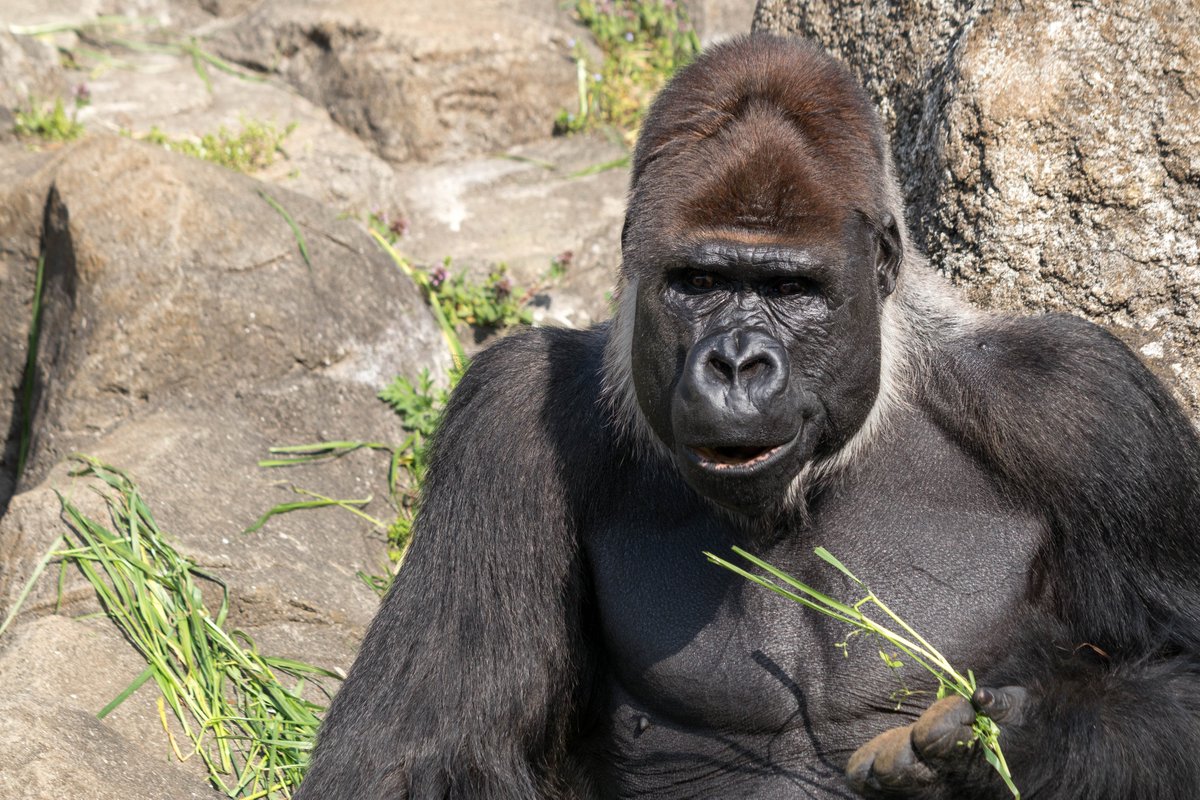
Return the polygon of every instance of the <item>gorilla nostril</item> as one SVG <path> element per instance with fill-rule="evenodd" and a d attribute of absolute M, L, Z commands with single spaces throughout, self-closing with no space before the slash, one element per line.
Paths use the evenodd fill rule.
<path fill-rule="evenodd" d="M 727 382 L 732 382 L 734 378 L 734 370 L 732 366 L 718 355 L 714 354 L 708 358 L 708 366 L 715 371 Z"/>
<path fill-rule="evenodd" d="M 760 356 L 750 359 L 741 365 L 738 371 L 739 377 L 749 380 L 753 380 L 761 374 L 770 371 L 772 367 L 770 360 L 764 356 Z"/>

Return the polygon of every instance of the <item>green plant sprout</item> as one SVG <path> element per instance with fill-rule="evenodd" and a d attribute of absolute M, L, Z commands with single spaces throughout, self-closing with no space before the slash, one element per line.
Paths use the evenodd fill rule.
<path fill-rule="evenodd" d="M 736 546 L 735 553 L 796 591 L 792 591 L 767 577 L 754 574 L 709 552 L 704 553 L 710 562 L 726 568 L 757 584 L 815 611 L 850 625 L 853 629 L 850 635 L 860 634 L 877 636 L 932 674 L 938 681 L 938 700 L 954 692 L 970 702 L 977 687 L 973 673 L 969 669 L 965 676 L 954 668 L 944 656 L 883 602 L 869 587 L 823 547 L 816 547 L 815 554 L 863 589 L 866 595 L 851 604 L 839 601 L 800 581 Z M 978 742 L 988 763 L 995 769 L 1015 798 L 1019 800 L 1020 794 L 1013 780 L 999 743 L 999 726 L 983 713 L 977 712 L 972 726 L 973 738 L 966 746 L 972 746 Z M 881 650 L 879 654 L 889 668 L 896 669 L 899 665 L 898 658 Z M 866 613 L 872 606 L 886 617 L 885 622 L 877 621 Z M 837 645 L 846 653 L 846 641 Z"/>
<path fill-rule="evenodd" d="M 525 305 L 526 294 L 516 292 L 504 264 L 495 265 L 482 283 L 470 280 L 465 271 L 455 275 L 449 274 L 450 260 L 447 256 L 442 266 L 428 272 L 433 294 L 450 323 L 456 327 L 461 324 L 484 329 L 505 328 L 532 322 L 532 314 Z"/>
<path fill-rule="evenodd" d="M 125 132 L 133 138 L 161 146 L 170 151 L 212 162 L 243 173 L 249 173 L 265 168 L 273 163 L 278 155 L 283 153 L 283 141 L 296 129 L 296 123 L 292 123 L 281 129 L 276 128 L 272 123 L 253 120 L 243 120 L 239 131 L 233 132 L 222 126 L 214 133 L 207 133 L 197 137 L 171 137 L 155 125 L 143 136 Z"/>
<path fill-rule="evenodd" d="M 699 53 L 700 45 L 682 3 L 671 0 L 577 0 L 576 11 L 579 19 L 591 32 L 602 54 L 602 62 L 597 68 L 590 64 L 586 51 L 577 45 L 575 49 L 579 106 L 571 111 L 561 111 L 556 120 L 555 127 L 558 133 L 572 133 L 609 125 L 625 132 L 627 143 L 631 143 L 651 99 L 678 68 L 690 62 Z"/>
<path fill-rule="evenodd" d="M 78 110 L 87 105 L 86 95 L 77 95 L 73 109 L 69 114 L 61 98 L 56 99 L 52 108 L 47 108 L 30 97 L 26 108 L 15 112 L 13 131 L 17 136 L 27 139 L 39 139 L 46 142 L 70 142 L 80 137 L 84 131 L 84 125 L 77 120 Z"/>

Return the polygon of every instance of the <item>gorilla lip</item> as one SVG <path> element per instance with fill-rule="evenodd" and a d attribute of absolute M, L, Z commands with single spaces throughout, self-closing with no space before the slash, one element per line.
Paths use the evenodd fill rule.
<path fill-rule="evenodd" d="M 755 446 L 693 447 L 687 448 L 702 467 L 712 469 L 720 470 L 751 467 L 769 460 L 773 455 L 782 449 L 784 444 L 772 447 Z"/>

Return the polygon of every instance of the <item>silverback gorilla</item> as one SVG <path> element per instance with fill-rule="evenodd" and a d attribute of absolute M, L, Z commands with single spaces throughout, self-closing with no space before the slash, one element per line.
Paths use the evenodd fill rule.
<path fill-rule="evenodd" d="M 509 336 L 477 357 L 454 394 L 435 445 L 412 548 L 324 722 L 300 800 L 611 798 L 1005 798 L 1008 792 L 967 737 L 973 703 L 918 694 L 896 708 L 896 680 L 867 641 L 840 652 L 844 628 L 707 563 L 701 551 L 726 552 L 737 543 L 833 594 L 849 596 L 842 577 L 811 556 L 816 544 L 835 552 L 982 685 L 972 702 L 1001 723 L 1003 748 L 1025 798 L 1197 798 L 1200 785 L 1200 447 L 1186 416 L 1131 352 L 1103 330 L 1068 316 L 1013 317 L 972 311 L 949 297 L 910 242 L 885 136 L 870 102 L 844 67 L 805 42 L 755 35 L 715 47 L 677 75 L 652 106 L 635 152 L 616 319 L 587 331 L 536 329 Z"/>

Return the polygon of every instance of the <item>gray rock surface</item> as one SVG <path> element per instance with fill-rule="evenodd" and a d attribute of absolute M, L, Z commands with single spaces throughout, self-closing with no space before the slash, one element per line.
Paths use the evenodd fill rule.
<path fill-rule="evenodd" d="M 393 162 L 467 156 L 499 150 L 549 135 L 555 113 L 576 101 L 576 70 L 570 55 L 570 39 L 579 34 L 556 0 L 522 0 L 518 4 L 487 0 L 422 0 L 397 4 L 379 0 L 269 0 L 212 32 L 220 52 L 228 58 L 282 75 L 302 94 L 329 111 L 337 122 L 374 146 L 379 154 Z"/>
<path fill-rule="evenodd" d="M 598 137 L 570 137 L 514 148 L 502 156 L 433 165 L 416 165 L 400 168 L 400 182 L 411 228 L 399 247 L 418 264 L 438 265 L 451 256 L 451 273 L 463 270 L 482 279 L 495 264 L 506 263 L 517 287 L 530 288 L 542 282 L 553 259 L 568 250 L 573 254 L 565 278 L 546 294 L 546 303 L 535 308 L 535 319 L 546 324 L 582 327 L 609 317 L 607 294 L 613 286 L 620 261 L 620 238 L 629 173 L 627 165 L 592 171 L 622 159 L 623 149 Z"/>
<path fill-rule="evenodd" d="M 6 438 L 0 448 L 0 512 L 13 492 L 19 435 L 17 413 L 22 375 L 25 366 L 30 324 L 32 320 L 32 301 L 45 197 L 7 193 L 6 202 L 0 204 L 0 399 L 0 430 Z M 0 147 L 0 187 L 20 185 L 36 173 L 46 158 L 17 146 Z"/>
<path fill-rule="evenodd" d="M 686 0 L 684 4 L 704 46 L 738 35 L 749 33 L 755 15 L 756 5 L 754 0 Z"/>
<path fill-rule="evenodd" d="M 338 508 L 280 516 L 252 535 L 242 531 L 269 507 L 295 498 L 287 483 L 336 497 L 383 497 L 387 459 L 366 451 L 326 464 L 270 472 L 256 466 L 271 445 L 360 438 L 390 443 L 402 437 L 394 416 L 373 395 L 393 374 L 445 368 L 444 345 L 418 293 L 357 225 L 310 199 L 273 187 L 269 189 L 302 228 L 313 262 L 304 264 L 290 228 L 259 194 L 264 184 L 219 167 L 124 139 L 95 136 L 69 147 L 5 163 L 13 182 L 0 189 L 10 263 L 20 254 L 45 253 L 47 273 L 32 456 L 0 525 L 0 618 L 15 602 L 42 553 L 65 531 L 56 490 L 101 520 L 104 512 L 84 483 L 68 476 L 67 455 L 80 450 L 131 472 L 159 523 L 180 550 L 232 587 L 230 625 L 249 632 L 264 652 L 346 669 L 378 598 L 354 576 L 358 568 L 377 574 L 387 567 L 381 532 Z M 125 652 L 99 680 L 88 676 L 69 652 L 82 622 L 37 620 L 60 600 L 54 579 L 45 575 L 30 594 L 15 625 L 0 641 L 0 679 L 6 687 L 0 740 L 0 797 L 97 797 L 146 798 L 208 796 L 192 767 L 167 766 L 168 742 L 159 732 L 151 694 L 142 691 L 103 723 L 90 716 L 140 671 L 139 660 L 117 635 L 104 632 L 97 653 Z M 78 574 L 68 571 L 60 611 L 71 615 L 96 609 L 93 592 Z M 27 306 L 33 280 L 24 268 L 9 283 Z M 22 668 L 48 663 L 32 686 L 17 680 Z M 387 520 L 392 511 L 378 498 L 367 511 Z M 106 785 L 96 792 L 82 788 L 89 775 Z M 74 751 L 78 770 L 61 774 Z"/>
<path fill-rule="evenodd" d="M 910 221 L 935 265 L 963 284 L 970 299 L 991 308 L 1067 311 L 1111 327 L 1174 385 L 1195 416 L 1200 410 L 1200 134 L 1194 123 L 1200 108 L 1200 7 L 1189 0 L 1086 4 L 1054 0 L 1025 3 L 918 2 L 905 7 L 906 25 L 898 26 L 884 5 L 858 1 L 805 3 L 765 0 L 757 12 L 757 28 L 811 35 L 858 70 L 894 125 L 894 145 L 910 208 Z"/>
<path fill-rule="evenodd" d="M 144 662 L 105 620 L 79 621 L 52 615 L 16 629 L 0 651 L 0 721 L 0 796 L 8 800 L 48 800 L 67 797 L 94 800 L 199 800 L 222 796 L 206 787 L 198 758 L 183 764 L 165 758 L 166 740 L 157 717 L 145 711 L 154 707 L 156 691 L 152 683 L 145 685 L 102 721 L 94 715 L 128 685 L 144 668 Z"/>
<path fill-rule="evenodd" d="M 47 43 L 27 36 L 16 36 L 0 28 L 0 74 L 5 78 L 0 83 L 0 106 L 9 109 L 23 107 L 32 99 L 56 96 L 64 90 L 64 80 L 54 48 Z"/>

